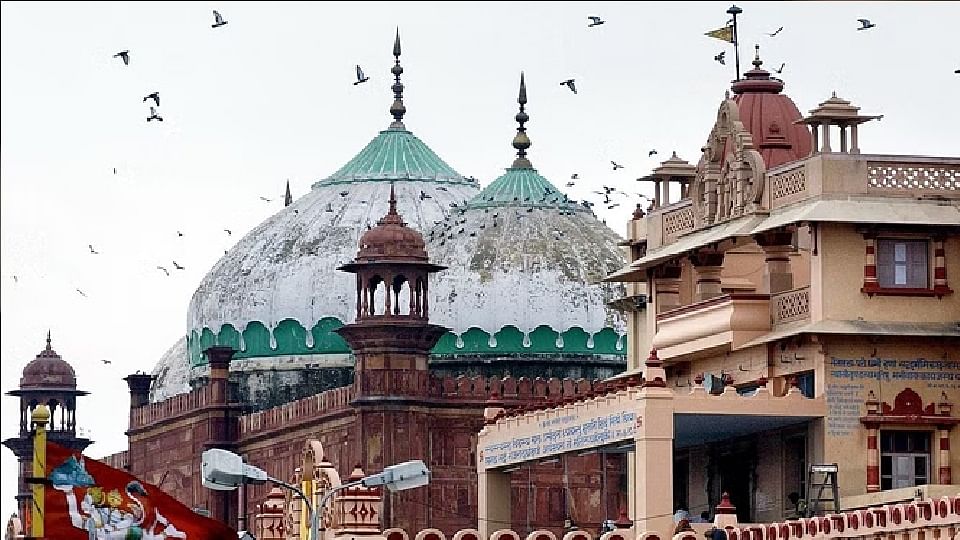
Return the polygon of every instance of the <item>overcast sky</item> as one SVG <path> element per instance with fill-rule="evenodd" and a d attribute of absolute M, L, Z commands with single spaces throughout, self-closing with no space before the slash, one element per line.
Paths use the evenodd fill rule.
<path fill-rule="evenodd" d="M 95 458 L 124 449 L 129 399 L 122 377 L 137 370 L 150 371 L 161 354 L 184 333 L 188 299 L 208 268 L 245 233 L 281 207 L 284 182 L 288 178 L 295 198 L 304 195 L 312 183 L 336 171 L 389 123 L 391 49 L 396 26 L 401 28 L 407 126 L 460 173 L 488 184 L 511 163 L 519 72 L 526 71 L 531 162 L 560 188 L 574 171 L 584 180 L 566 193 L 580 200 L 604 184 L 639 192 L 636 181 L 673 150 L 695 163 L 733 74 L 732 47 L 702 34 L 725 24 L 727 3 L 478 2 L 474 3 L 84 3 L 2 2 L 0 148 L 2 223 L 2 392 L 16 388 L 22 367 L 43 348 L 46 330 L 51 328 L 54 348 L 77 369 L 79 387 L 93 394 L 79 400 L 77 422 L 96 442 L 87 452 Z M 748 66 L 756 42 L 767 67 L 785 64 L 786 91 L 804 113 L 835 91 L 868 113 L 886 116 L 861 130 L 860 145 L 865 153 L 959 155 L 960 54 L 954 25 L 960 18 L 959 3 L 743 3 L 741 26 L 743 65 Z M 8 517 L 15 507 L 15 458 L 3 449 L 1 515 Z M 2 438 L 17 435 L 17 401 L 2 397 Z M 631 205 L 609 211 L 598 206 L 598 213 L 622 235 Z M 148 110 L 141 97 L 160 90 L 162 123 L 146 122 Z M 370 81 L 353 86 L 355 64 L 362 65 Z M 211 9 L 218 9 L 229 24 L 213 30 Z M 586 15 L 603 16 L 605 25 L 587 29 Z M 856 31 L 862 16 L 878 25 L 867 31 Z M 558 83 L 575 77 L 577 96 Z M 129 49 L 129 66 L 111 55 Z M 727 49 L 726 67 L 712 58 Z M 626 166 L 613 173 L 610 159 Z M 186 270 L 172 270 L 174 259 Z"/>

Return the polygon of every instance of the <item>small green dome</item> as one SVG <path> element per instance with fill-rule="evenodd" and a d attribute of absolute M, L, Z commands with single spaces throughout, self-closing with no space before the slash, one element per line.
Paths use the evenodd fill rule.
<path fill-rule="evenodd" d="M 327 178 L 315 183 L 313 187 L 324 185 L 345 184 L 372 181 L 419 180 L 443 183 L 476 185 L 476 180 L 465 178 L 446 163 L 418 138 L 406 129 L 393 127 L 379 133 L 371 142 L 344 166 Z"/>
<path fill-rule="evenodd" d="M 508 168 L 505 173 L 495 180 L 467 203 L 467 208 L 483 208 L 509 206 L 548 208 L 589 211 L 574 200 L 570 199 L 533 168 Z"/>

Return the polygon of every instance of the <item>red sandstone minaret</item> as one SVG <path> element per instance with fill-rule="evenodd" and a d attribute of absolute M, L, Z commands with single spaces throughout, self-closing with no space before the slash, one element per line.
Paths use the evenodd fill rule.
<path fill-rule="evenodd" d="M 423 395 L 426 389 L 421 380 L 426 373 L 429 353 L 447 328 L 428 323 L 428 275 L 446 268 L 429 262 L 423 238 L 419 232 L 406 226 L 397 211 L 394 189 L 391 184 L 389 211 L 377 224 L 361 236 L 359 251 L 354 261 L 339 268 L 357 275 L 357 321 L 336 330 L 349 344 L 356 358 L 355 377 L 359 399 L 373 395 Z M 395 373 L 394 377 L 382 377 L 384 371 Z"/>
<path fill-rule="evenodd" d="M 339 268 L 357 275 L 357 321 L 336 330 L 350 345 L 355 357 L 354 438 L 359 443 L 352 448 L 350 457 L 366 471 L 378 471 L 390 465 L 416 458 L 431 463 L 428 445 L 433 421 L 424 405 L 430 401 L 431 379 L 428 364 L 429 352 L 448 329 L 428 322 L 429 274 L 445 268 L 430 263 L 421 234 L 405 225 L 397 211 L 395 193 L 391 185 L 389 211 L 378 223 L 361 237 L 359 251 L 354 261 Z M 404 497 L 405 504 L 394 509 L 391 498 L 385 498 L 382 510 L 383 521 L 410 531 L 428 527 L 427 490 L 412 490 Z"/>

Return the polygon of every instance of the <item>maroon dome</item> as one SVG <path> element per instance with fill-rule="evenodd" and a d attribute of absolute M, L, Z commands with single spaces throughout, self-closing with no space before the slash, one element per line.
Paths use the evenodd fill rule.
<path fill-rule="evenodd" d="M 356 258 L 356 262 L 391 261 L 421 261 L 426 262 L 428 258 L 422 235 L 414 229 L 407 227 L 396 210 L 396 202 L 393 188 L 391 185 L 390 206 L 388 213 L 380 219 L 377 226 L 367 231 L 361 236 L 359 244 L 360 249 Z"/>
<path fill-rule="evenodd" d="M 48 332 L 46 348 L 24 367 L 20 382 L 20 388 L 76 388 L 76 377 L 74 369 L 52 349 L 50 336 Z"/>
<path fill-rule="evenodd" d="M 754 68 L 744 74 L 744 78 L 734 82 L 732 87 L 739 110 L 740 120 L 753 137 L 754 145 L 763 157 L 767 169 L 789 162 L 805 158 L 811 154 L 812 148 L 811 134 L 807 126 L 793 123 L 803 118 L 795 103 L 787 96 L 781 93 L 784 87 L 783 81 L 770 77 L 770 73 L 761 68 L 762 62 L 758 54 L 753 62 Z"/>

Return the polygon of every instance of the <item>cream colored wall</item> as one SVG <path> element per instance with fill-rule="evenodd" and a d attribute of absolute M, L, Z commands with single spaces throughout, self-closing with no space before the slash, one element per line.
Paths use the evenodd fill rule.
<path fill-rule="evenodd" d="M 960 321 L 960 293 L 949 294 L 940 299 L 933 297 L 868 296 L 860 291 L 863 284 L 863 273 L 865 258 L 865 241 L 852 224 L 822 224 L 819 244 L 822 273 L 818 300 L 823 300 L 823 318 L 830 320 L 856 320 L 860 318 L 867 321 L 941 322 Z M 948 285 L 952 282 L 952 288 L 960 289 L 960 237 L 952 236 L 947 239 L 945 247 Z M 931 249 L 929 261 L 932 283 L 933 254 Z"/>
<path fill-rule="evenodd" d="M 734 384 L 738 384 L 756 380 L 762 377 L 768 377 L 766 345 L 694 359 L 688 363 L 690 369 L 679 372 L 673 369 L 668 375 L 667 385 L 673 388 L 689 386 L 698 373 L 710 373 L 718 376 L 722 374 L 728 373 L 734 378 Z"/>
<path fill-rule="evenodd" d="M 762 288 L 765 264 L 765 257 L 759 246 L 752 244 L 725 251 L 721 276 L 721 280 L 747 280 L 752 283 L 756 292 L 761 292 Z"/>
<path fill-rule="evenodd" d="M 960 380 L 948 381 L 903 380 L 894 376 L 900 374 L 938 372 L 938 370 L 911 370 L 900 366 L 901 361 L 918 359 L 960 361 L 960 338 L 921 338 L 870 336 L 831 336 L 825 343 L 826 360 L 816 377 L 824 381 L 828 402 L 823 438 L 822 462 L 839 464 L 839 480 L 841 496 L 863 494 L 866 490 L 866 431 L 858 419 L 867 413 L 864 403 L 871 390 L 880 401 L 893 405 L 895 396 L 908 386 L 920 395 L 924 406 L 939 402 L 943 393 L 954 403 L 953 416 L 960 417 Z M 890 372 L 890 379 L 877 380 L 846 375 L 838 376 L 834 372 L 843 370 L 879 372 L 885 368 L 843 367 L 833 365 L 834 359 L 869 359 L 873 357 L 895 364 L 885 370 Z M 950 444 L 954 483 L 960 483 L 960 425 L 951 430 Z M 937 483 L 936 471 L 940 468 L 937 438 L 931 440 L 931 483 Z M 846 403 L 831 400 L 851 400 Z"/>
<path fill-rule="evenodd" d="M 781 520 L 784 516 L 783 485 L 783 451 L 782 440 L 780 436 L 759 436 L 757 443 L 758 460 L 756 474 L 757 481 L 754 496 L 754 521 L 764 523 Z"/>

